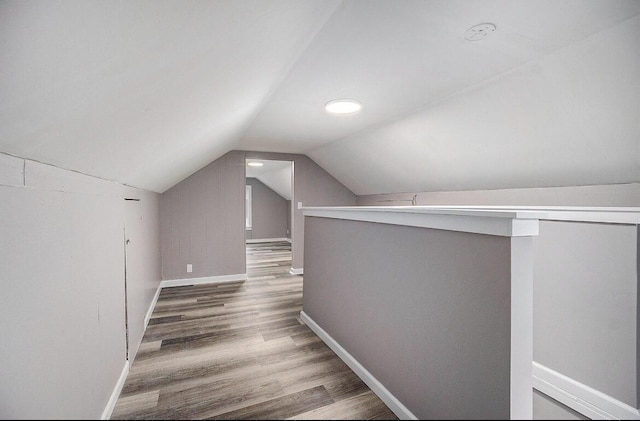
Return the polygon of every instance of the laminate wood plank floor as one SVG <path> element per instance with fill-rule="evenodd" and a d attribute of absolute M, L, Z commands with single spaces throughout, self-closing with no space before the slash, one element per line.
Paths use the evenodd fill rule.
<path fill-rule="evenodd" d="M 288 242 L 247 244 L 247 281 L 230 283 L 166 288 L 162 290 L 139 349 L 111 418 L 116 419 L 398 419 L 385 405 L 299 318 L 302 305 L 302 277 L 289 274 L 291 263 L 291 248 Z"/>

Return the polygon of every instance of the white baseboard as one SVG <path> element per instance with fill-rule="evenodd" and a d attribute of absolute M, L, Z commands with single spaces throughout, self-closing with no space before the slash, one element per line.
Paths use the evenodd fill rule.
<path fill-rule="evenodd" d="M 160 285 L 161 288 L 168 287 L 185 286 L 189 285 L 210 284 L 244 281 L 247 280 L 247 274 L 246 273 L 242 274 L 237 274 L 216 276 L 195 278 L 190 278 L 171 280 L 163 280 Z"/>
<path fill-rule="evenodd" d="M 105 409 L 101 417 L 102 420 L 110 419 L 111 415 L 126 381 L 130 368 L 130 361 L 125 360 L 125 364 L 117 383 Z M 162 287 L 163 286 L 159 285 L 153 298 L 144 320 L 144 330 L 145 332 L 152 314 L 160 294 Z"/>
<path fill-rule="evenodd" d="M 640 410 L 577 381 L 536 362 L 533 362 L 533 387 L 543 393 L 591 419 L 640 419 Z"/>
<path fill-rule="evenodd" d="M 248 239 L 247 238 L 246 243 L 251 244 L 255 243 L 274 242 L 278 242 L 285 241 L 291 243 L 291 239 L 287 238 L 265 238 L 263 239 Z"/>
<path fill-rule="evenodd" d="M 294 268 L 292 267 L 289 272 L 290 274 L 295 275 L 303 275 L 303 268 Z"/>
<path fill-rule="evenodd" d="M 319 337 L 353 370 L 356 375 L 364 381 L 369 387 L 400 419 L 417 420 L 418 418 L 407 408 L 364 367 L 325 331 L 302 310 L 300 315 L 303 322 Z"/>
<path fill-rule="evenodd" d="M 152 301 L 145 317 L 144 324 L 144 329 L 146 332 L 146 329 L 150 320 L 152 314 L 158 299 L 162 288 L 162 287 L 161 283 L 158 287 L 154 297 Z"/>
<path fill-rule="evenodd" d="M 129 361 L 125 361 L 125 364 L 122 371 L 109 400 L 101 416 L 101 420 L 108 420 L 111 416 L 121 392 L 126 380 L 130 368 Z"/>

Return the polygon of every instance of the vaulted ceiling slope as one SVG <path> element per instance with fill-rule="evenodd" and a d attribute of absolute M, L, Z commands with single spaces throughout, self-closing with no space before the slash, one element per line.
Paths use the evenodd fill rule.
<path fill-rule="evenodd" d="M 640 182 L 640 48 L 640 0 L 363 0 L 69 1 L 3 0 L 0 4 L 0 151 L 161 193 L 231 149 L 298 153 L 306 153 L 356 194 Z M 328 100 L 347 97 L 361 101 L 363 110 L 350 117 L 328 116 L 323 107 Z M 470 26 L 490 21 L 497 30 L 481 41 L 466 41 L 463 34 Z"/>
<path fill-rule="evenodd" d="M 263 166 L 257 167 L 247 166 L 246 171 L 246 178 L 252 177 L 256 178 L 279 195 L 286 200 L 292 200 L 292 161 L 262 160 Z M 255 160 L 246 160 L 250 162 Z"/>

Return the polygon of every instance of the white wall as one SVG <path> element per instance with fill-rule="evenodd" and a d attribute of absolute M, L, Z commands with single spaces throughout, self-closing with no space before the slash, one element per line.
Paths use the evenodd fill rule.
<path fill-rule="evenodd" d="M 640 52 L 637 41 L 640 31 L 640 15 L 564 49 L 469 88 L 397 122 L 368 130 L 309 152 L 310 157 L 357 195 L 403 192 L 416 192 L 614 184 L 640 182 L 640 119 L 637 114 L 640 107 Z M 474 71 L 473 63 L 469 63 L 468 71 Z"/>
<path fill-rule="evenodd" d="M 126 198 L 140 199 L 136 201 L 124 201 L 125 211 L 125 237 L 129 242 L 126 247 L 127 299 L 129 327 L 129 360 L 134 361 L 150 316 L 151 305 L 155 303 L 161 277 L 160 238 L 160 194 L 133 188 L 127 187 L 122 189 Z"/>
<path fill-rule="evenodd" d="M 156 249 L 158 233 L 158 195 L 32 161 L 0 154 L 0 276 L 2 283 L 0 298 L 0 359 L 0 418 L 74 418 L 95 419 L 101 417 L 125 365 L 124 249 L 125 197 L 137 193 L 146 205 L 141 215 L 147 222 L 139 245 L 145 249 L 142 273 L 145 294 L 131 295 L 130 318 L 133 325 L 140 325 L 150 304 L 149 292 L 160 283 L 159 253 Z M 139 289 L 133 280 L 132 290 Z"/>

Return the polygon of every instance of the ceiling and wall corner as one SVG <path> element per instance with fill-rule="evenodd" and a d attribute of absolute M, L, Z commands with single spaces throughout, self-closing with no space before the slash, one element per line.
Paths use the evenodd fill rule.
<path fill-rule="evenodd" d="M 640 109 L 640 48 L 640 2 L 633 0 L 476 0 L 385 1 L 381 0 L 236 0 L 209 2 L 171 1 L 39 2 L 29 0 L 0 2 L 0 151 L 161 193 L 232 149 L 306 154 L 356 194 L 560 186 L 640 182 L 640 122 L 634 110 Z M 360 113 L 342 117 L 327 115 L 323 105 L 336 98 L 354 98 L 363 105 Z M 464 31 L 479 23 L 493 23 L 497 29 L 481 41 L 466 41 Z"/>
<path fill-rule="evenodd" d="M 627 44 L 640 34 L 640 15 L 584 40 L 447 97 L 441 102 L 374 130 L 366 130 L 313 151 L 308 155 L 359 195 L 386 192 L 471 190 L 630 183 L 640 181 L 640 122 L 636 111 L 640 105 L 640 53 Z M 376 170 L 368 173 L 350 170 L 354 162 L 368 165 Z"/>
<path fill-rule="evenodd" d="M 247 159 L 246 161 L 256 161 L 260 162 L 264 165 L 258 168 L 249 166 L 246 167 L 246 178 L 256 178 L 279 195 L 286 200 L 292 200 L 292 161 L 266 160 Z"/>

